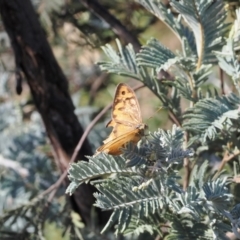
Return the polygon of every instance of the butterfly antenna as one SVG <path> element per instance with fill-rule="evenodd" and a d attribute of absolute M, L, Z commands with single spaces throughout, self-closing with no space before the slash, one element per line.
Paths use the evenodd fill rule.
<path fill-rule="evenodd" d="M 154 112 L 152 116 L 147 119 L 146 122 L 153 118 L 153 116 L 157 114 L 158 112 L 164 108 L 167 108 L 163 106 L 160 107 Z"/>

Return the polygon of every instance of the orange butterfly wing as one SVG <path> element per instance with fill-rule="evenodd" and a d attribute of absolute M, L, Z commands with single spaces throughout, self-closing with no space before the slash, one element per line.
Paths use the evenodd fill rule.
<path fill-rule="evenodd" d="M 106 142 L 104 142 L 105 144 L 98 148 L 97 151 L 98 152 L 104 152 L 113 155 L 119 155 L 122 153 L 121 149 L 127 142 L 131 142 L 135 144 L 140 140 L 143 134 L 143 133 L 140 132 L 139 129 L 135 129 L 130 132 L 128 132 L 110 141 Z"/>
<path fill-rule="evenodd" d="M 107 127 L 113 127 L 112 131 L 108 138 L 104 141 L 104 145 L 103 145 L 97 149 L 97 152 L 104 152 L 113 155 L 117 155 L 121 154 L 121 149 L 126 143 L 131 141 L 136 144 L 141 138 L 144 133 L 145 125 L 142 121 L 140 109 L 136 96 L 134 92 L 128 85 L 121 83 L 117 87 L 114 99 L 112 113 L 112 117 L 111 121 L 107 125 Z"/>

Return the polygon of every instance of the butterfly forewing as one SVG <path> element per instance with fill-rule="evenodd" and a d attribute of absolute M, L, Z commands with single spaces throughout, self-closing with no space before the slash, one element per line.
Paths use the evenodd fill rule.
<path fill-rule="evenodd" d="M 142 123 L 141 113 L 138 101 L 134 92 L 130 87 L 125 84 L 121 83 L 117 87 L 113 104 L 112 117 L 112 118 L 115 122 L 134 127 Z"/>

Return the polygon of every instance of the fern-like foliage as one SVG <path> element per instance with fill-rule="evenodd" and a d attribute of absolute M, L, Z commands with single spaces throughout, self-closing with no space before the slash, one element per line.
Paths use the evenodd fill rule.
<path fill-rule="evenodd" d="M 175 10 L 177 10 L 187 23 L 189 28 L 185 27 L 182 23 L 180 18 L 178 19 L 174 18 L 173 14 L 159 1 L 147 0 L 148 1 L 138 0 L 140 3 L 155 15 L 166 23 L 179 37 L 182 42 L 183 49 L 189 53 L 188 49 L 191 49 L 191 53 L 197 55 L 199 60 L 198 59 L 199 66 L 203 63 L 216 63 L 216 58 L 213 52 L 219 50 L 223 46 L 224 42 L 224 35 L 226 34 L 228 25 L 224 23 L 226 15 L 222 1 L 213 1 L 209 0 L 207 1 L 203 0 L 199 1 L 195 0 L 191 1 L 171 1 L 171 4 Z"/>
<path fill-rule="evenodd" d="M 189 101 L 195 102 L 196 100 L 193 95 L 193 90 L 196 90 L 204 84 L 208 79 L 211 72 L 212 65 L 202 65 L 201 68 L 192 74 L 191 81 L 193 84 L 192 86 L 188 79 L 188 78 L 184 72 L 182 72 L 177 76 L 176 77 L 174 82 L 172 81 L 163 81 L 166 83 L 170 84 L 178 89 L 180 94 L 186 99 L 191 100 Z M 190 65 L 190 72 L 192 68 L 191 65 L 193 66 L 191 60 L 189 63 L 185 61 L 187 67 L 188 69 Z M 201 98 L 199 95 L 198 98 Z"/>
<path fill-rule="evenodd" d="M 95 194 L 96 200 L 96 206 L 104 210 L 113 210 L 113 213 L 103 231 L 107 231 L 113 224 L 117 223 L 117 233 L 127 233 L 140 232 L 149 229 L 150 232 L 158 232 L 162 234 L 161 230 L 154 227 L 157 221 L 163 221 L 170 212 L 191 216 L 192 222 L 184 226 L 182 221 L 175 219 L 172 232 L 169 236 L 184 236 L 186 240 L 194 236 L 201 235 L 211 236 L 209 232 L 213 235 L 220 230 L 219 220 L 216 222 L 216 216 L 225 217 L 225 212 L 221 210 L 229 208 L 230 198 L 226 184 L 226 178 L 213 181 L 204 182 L 200 177 L 204 174 L 206 167 L 206 163 L 197 171 L 199 175 L 195 177 L 187 191 L 183 191 L 176 181 L 180 176 L 173 171 L 172 163 L 179 164 L 184 157 L 191 156 L 191 151 L 185 151 L 181 148 L 183 140 L 183 132 L 178 128 L 174 127 L 172 131 L 167 132 L 160 130 L 151 135 L 151 139 L 135 148 L 131 147 L 127 147 L 124 151 L 123 156 L 127 156 L 130 162 L 132 155 L 134 160 L 131 164 L 130 169 L 125 163 L 123 157 L 114 157 L 100 154 L 95 157 L 91 158 L 89 162 L 85 163 L 80 162 L 72 165 L 69 171 L 69 176 L 72 182 L 66 192 L 72 193 L 79 184 L 90 181 L 101 192 Z M 205 225 L 203 220 L 210 208 L 213 214 L 209 214 L 209 219 L 215 223 L 210 226 Z M 142 162 L 142 159 L 136 160 L 141 148 L 144 149 L 145 157 L 146 161 Z M 111 177 L 103 180 L 91 180 L 97 177 L 111 173 Z M 180 226 L 187 228 L 191 226 L 194 229 L 187 233 L 183 230 L 178 230 Z M 137 231 L 131 229 L 134 223 L 139 227 Z M 172 153 L 173 150 L 179 153 L 176 159 Z M 195 229 L 202 225 L 201 230 L 195 231 Z M 148 228 L 149 221 L 153 223 Z M 222 234 L 229 228 L 225 228 Z M 137 167 L 133 167 L 135 162 Z"/>
<path fill-rule="evenodd" d="M 116 158 L 111 157 L 110 159 L 104 154 L 98 154 L 96 157 L 92 158 L 93 157 L 88 157 L 89 161 L 87 162 L 82 161 L 78 163 L 74 163 L 70 165 L 69 172 L 69 178 L 72 182 L 71 183 L 67 189 L 66 192 L 72 194 L 79 185 L 85 182 L 89 182 L 91 180 L 95 178 L 104 177 L 105 175 L 123 173 L 121 174 L 133 173 L 133 172 L 130 168 L 126 168 L 124 158 L 120 157 L 114 157 Z"/>
<path fill-rule="evenodd" d="M 182 42 L 182 45 L 184 49 L 185 49 L 184 45 L 189 48 L 194 55 L 196 55 L 196 47 L 193 32 L 192 32 L 178 19 L 176 19 L 169 9 L 167 9 L 165 5 L 160 1 L 146 0 L 139 0 L 137 1 L 143 5 L 143 6 L 157 17 L 166 23 L 173 31 L 179 38 Z"/>
<path fill-rule="evenodd" d="M 218 58 L 220 67 L 229 75 L 232 76 L 236 89 L 240 92 L 239 82 L 240 76 L 240 66 L 238 58 L 234 50 L 233 40 L 229 39 L 226 46 L 225 45 L 222 52 L 216 52 L 217 58 Z"/>
<path fill-rule="evenodd" d="M 171 233 L 166 237 L 167 240 L 182 239 L 190 240 L 191 239 L 201 239 L 208 240 L 213 239 L 211 235 L 208 232 L 209 230 L 205 224 L 194 221 L 193 223 L 192 219 L 186 217 L 181 219 L 175 218 L 173 221 Z"/>
<path fill-rule="evenodd" d="M 227 30 L 228 25 L 224 23 L 226 16 L 223 3 L 222 1 L 202 0 L 196 0 L 190 1 L 184 0 L 179 2 L 177 1 L 172 1 L 172 5 L 181 15 L 194 33 L 197 50 L 198 58 L 199 58 L 198 63 L 204 64 L 216 62 L 216 58 L 213 52 L 215 50 L 221 49 L 224 43 L 224 35 L 227 33 L 228 29 Z"/>
<path fill-rule="evenodd" d="M 135 79 L 143 83 L 157 96 L 163 106 L 167 108 L 171 119 L 178 127 L 174 125 L 170 131 L 159 130 L 149 134 L 149 137 L 143 138 L 136 146 L 131 143 L 127 143 L 122 150 L 122 155 L 117 157 L 101 154 L 89 158 L 89 162 L 79 162 L 71 165 L 69 172 L 70 184 L 66 192 L 72 194 L 79 185 L 87 182 L 92 184 L 100 191 L 94 194 L 96 201 L 96 206 L 104 210 L 112 210 L 112 215 L 102 232 L 106 232 L 115 225 L 117 234 L 140 234 L 146 230 L 152 235 L 156 234 L 167 239 L 227 239 L 226 232 L 230 231 L 239 236 L 237 232 L 239 227 L 238 214 L 239 210 L 237 206 L 231 212 L 232 197 L 227 176 L 222 174 L 214 179 L 209 169 L 213 162 L 223 157 L 223 166 L 225 159 L 239 158 L 240 141 L 239 110 L 240 98 L 233 93 L 224 96 L 224 86 L 222 78 L 220 90 L 211 78 L 213 67 L 219 60 L 219 65 L 233 78 L 234 86 L 238 88 L 239 69 L 237 57 L 236 34 L 232 37 L 233 41 L 225 41 L 228 28 L 226 22 L 226 13 L 222 0 L 192 0 L 170 1 L 173 11 L 165 6 L 161 1 L 147 0 L 138 0 L 144 7 L 168 25 L 181 41 L 182 50 L 178 52 L 174 52 L 164 46 L 159 40 L 152 38 L 141 48 L 140 52 L 136 54 L 130 44 L 124 48 L 117 39 L 117 51 L 109 45 L 102 47 L 110 61 L 99 62 L 101 69 L 106 71 Z M 190 145 L 194 150 L 185 148 Z M 182 178 L 183 168 L 186 175 Z M 183 188 L 183 182 L 188 186 Z M 165 70 L 170 74 L 164 75 Z M 185 110 L 185 103 L 189 105 Z M 163 226 L 169 228 L 167 231 Z M 236 24 L 239 23 L 239 16 Z"/>
<path fill-rule="evenodd" d="M 148 217 L 148 215 L 156 212 L 163 208 L 165 200 L 161 195 L 161 191 L 151 184 L 145 189 L 134 191 L 132 190 L 132 186 L 139 186 L 139 179 L 127 178 L 118 178 L 117 181 L 112 181 L 107 183 L 99 184 L 94 185 L 100 190 L 100 194 L 94 194 L 97 200 L 95 205 L 101 208 L 107 210 L 113 209 L 114 211 L 109 221 L 104 230 L 105 231 L 114 224 L 117 219 L 118 225 L 118 233 L 124 232 L 131 220 L 131 219 L 134 216 L 141 220 L 143 216 Z M 115 189 L 115 193 L 113 195 L 112 189 Z"/>
<path fill-rule="evenodd" d="M 120 75 L 131 77 L 141 80 L 140 71 L 136 63 L 135 52 L 132 46 L 133 45 L 129 45 L 125 48 L 122 47 L 118 39 L 116 41 L 119 51 L 119 53 L 115 53 L 117 52 L 109 45 L 104 46 L 106 47 L 102 47 L 103 50 L 110 60 L 110 62 L 100 62 L 98 63 L 100 66 L 102 70 L 106 70 L 111 73 L 116 73 Z"/>
<path fill-rule="evenodd" d="M 185 239 L 190 239 L 190 236 L 196 236 L 193 234 L 197 233 L 196 239 L 227 239 L 224 234 L 231 229 L 230 224 L 224 223 L 223 224 L 223 220 L 229 215 L 226 211 L 229 207 L 231 200 L 231 195 L 228 190 L 226 178 L 223 178 L 215 180 L 209 180 L 204 183 L 201 177 L 203 176 L 207 166 L 206 161 L 200 168 L 196 167 L 192 173 L 192 177 L 194 177 L 194 180 L 188 188 L 186 192 L 176 194 L 177 196 L 173 205 L 176 211 L 180 214 L 186 213 L 187 219 L 186 223 L 184 219 L 181 223 L 174 220 L 173 228 L 172 233 L 167 237 L 171 237 L 168 239 L 173 239 L 172 237 L 181 236 Z M 206 227 L 206 226 L 203 222 L 199 222 L 199 219 L 203 219 L 207 214 L 208 218 L 208 221 L 211 222 L 211 228 Z M 179 227 L 190 228 L 184 236 L 184 231 L 179 231 Z M 200 232 L 198 231 L 203 231 L 206 233 Z M 205 236 L 206 238 L 202 237 Z"/>
<path fill-rule="evenodd" d="M 147 217 L 144 216 L 140 219 L 136 217 L 132 217 L 130 222 L 128 225 L 128 226 L 123 233 L 127 235 L 132 234 L 136 237 L 145 232 L 149 232 L 152 236 L 155 233 L 162 237 L 163 235 L 160 228 L 159 227 L 157 223 L 162 222 L 165 220 L 162 218 L 162 214 L 159 212 L 154 212 L 156 213 L 152 214 L 149 213 Z"/>
<path fill-rule="evenodd" d="M 161 186 L 161 182 L 155 182 L 153 187 L 150 180 L 149 194 L 144 191 L 138 191 L 134 192 L 130 186 L 138 186 L 140 179 L 150 179 L 154 176 L 159 176 L 158 171 L 162 172 L 162 174 L 159 181 L 163 181 L 165 185 L 173 179 L 172 183 L 174 183 L 176 179 L 175 174 L 170 174 L 170 178 L 166 178 L 166 172 L 171 170 L 168 167 L 174 163 L 176 164 L 180 163 L 183 158 L 190 156 L 193 152 L 186 150 L 188 151 L 182 149 L 183 132 L 174 126 L 172 131 L 167 132 L 160 130 L 151 135 L 152 137 L 146 142 L 136 147 L 129 145 L 123 150 L 124 152 L 123 157 L 114 157 L 103 154 L 99 154 L 94 157 L 89 157 L 89 162 L 80 162 L 72 164 L 69 170 L 69 177 L 72 182 L 66 191 L 71 194 L 76 188 L 80 184 L 101 176 L 113 175 L 112 181 L 107 180 L 95 181 L 91 182 L 102 192 L 106 193 L 106 200 L 104 194 L 96 194 L 97 199 L 101 199 L 102 200 L 96 203 L 106 210 L 122 208 L 129 202 L 129 207 L 135 204 L 134 201 L 138 204 L 137 200 L 140 196 L 147 201 L 148 201 L 147 195 L 151 196 L 155 192 L 156 197 L 151 199 L 156 206 L 154 207 L 158 209 L 159 199 L 159 189 L 155 186 Z M 119 194 L 116 190 L 113 197 L 110 189 L 119 189 Z M 171 188 L 178 188 L 176 184 L 172 184 Z M 122 180 L 118 177 L 113 176 L 125 176 Z M 147 215 L 144 209 L 142 214 Z M 142 161 L 144 155 L 146 161 Z M 124 159 L 128 159 L 127 163 Z M 112 201 L 108 201 L 109 197 Z M 123 195 L 126 199 L 124 200 Z M 110 195 L 107 194 L 108 191 Z"/>
<path fill-rule="evenodd" d="M 236 95 L 232 94 L 227 97 L 226 96 L 213 98 L 209 98 L 203 99 L 196 103 L 194 107 L 188 110 L 184 115 L 185 121 L 183 125 L 185 129 L 191 132 L 198 134 L 203 142 L 207 142 L 207 139 L 214 140 L 217 136 L 220 130 L 225 132 L 231 131 L 235 131 L 233 127 L 236 121 L 232 121 L 239 119 L 239 112 L 238 107 L 240 100 Z M 199 123 L 200 118 L 201 122 Z"/>
<path fill-rule="evenodd" d="M 147 0 L 149 1 L 139 1 L 141 4 L 171 27 L 174 32 L 178 35 L 182 43 L 182 53 L 177 55 L 173 53 L 155 39 L 150 40 L 137 55 L 137 62 L 140 66 L 152 69 L 152 73 L 155 78 L 158 78 L 158 75 L 161 70 L 169 71 L 175 76 L 174 80 L 161 82 L 160 86 L 168 84 L 178 89 L 180 95 L 193 102 L 197 101 L 199 96 L 197 92 L 208 79 L 211 72 L 211 65 L 208 63 L 215 64 L 217 61 L 214 51 L 219 51 L 225 43 L 224 37 L 228 30 L 228 26 L 225 22 L 226 15 L 222 1 L 179 1 L 171 1 L 171 4 L 175 10 L 179 12 L 180 16 L 177 20 L 173 15 L 160 1 Z M 169 105 L 165 105 L 176 111 L 177 107 L 174 103 L 174 99 L 169 99 Z M 182 18 L 188 24 L 189 28 L 182 23 Z M 211 19 L 213 15 L 215 19 Z"/>
<path fill-rule="evenodd" d="M 109 62 L 100 62 L 98 63 L 101 69 L 102 70 L 106 70 L 111 73 L 115 73 L 124 76 L 131 77 L 142 82 L 152 90 L 163 102 L 165 106 L 169 105 L 165 96 L 167 92 L 167 88 L 159 83 L 154 76 L 151 76 L 145 68 L 140 66 L 137 62 L 136 58 L 136 54 L 131 44 L 130 44 L 125 47 L 123 47 L 117 38 L 116 42 L 118 47 L 119 53 L 116 52 L 109 44 L 102 48 L 110 60 Z"/>
<path fill-rule="evenodd" d="M 240 11 L 239 8 L 236 12 L 236 19 L 233 25 L 226 44 L 221 51 L 216 51 L 215 53 L 217 57 L 219 62 L 219 66 L 231 77 L 235 86 L 238 91 L 239 94 L 240 92 L 240 88 L 239 84 L 240 78 L 240 71 L 239 56 L 238 52 L 239 50 L 240 22 Z"/>
<path fill-rule="evenodd" d="M 102 231 L 103 232 L 108 230 L 117 223 L 117 228 L 116 233 L 133 233 L 138 234 L 143 231 L 147 231 L 161 235 L 163 234 L 162 229 L 157 227 L 160 222 L 164 223 L 164 219 L 173 222 L 172 229 L 168 237 L 172 239 L 175 237 L 186 239 L 198 238 L 203 239 L 199 236 L 205 236 L 205 239 L 224 239 L 225 232 L 230 230 L 230 225 L 224 223 L 220 223 L 219 218 L 224 219 L 227 215 L 223 210 L 228 209 L 231 197 L 228 191 L 226 178 L 222 178 L 215 180 L 202 181 L 202 177 L 206 170 L 206 163 L 199 169 L 193 170 L 194 177 L 190 186 L 185 191 L 176 183 L 180 176 L 173 170 L 175 164 L 179 165 L 182 159 L 186 157 L 192 156 L 192 151 L 187 151 L 182 149 L 183 137 L 183 133 L 180 128 L 173 127 L 172 131 L 167 132 L 160 130 L 151 135 L 151 138 L 134 148 L 130 144 L 125 148 L 123 157 L 114 157 L 102 154 L 89 158 L 90 162 L 81 162 L 73 164 L 69 170 L 69 177 L 72 181 L 67 191 L 72 194 L 78 185 L 84 182 L 91 182 L 100 192 L 94 194 L 96 201 L 96 206 L 104 210 L 112 210 L 113 212 L 108 222 Z M 171 217 L 172 213 L 187 216 L 186 221 Z M 93 178 L 110 175 L 109 177 L 101 180 L 95 180 Z M 204 219 L 207 214 L 211 225 L 205 224 Z M 219 238 L 212 237 L 217 234 Z M 134 224 L 137 229 L 132 229 Z M 144 155 L 145 161 L 141 161 Z M 130 161 L 132 167 L 128 167 Z M 128 162 L 123 161 L 126 158 Z M 176 156 L 172 153 L 175 151 Z M 210 208 L 211 214 L 208 213 Z"/>
<path fill-rule="evenodd" d="M 146 164 L 149 159 L 153 159 L 157 160 L 157 164 L 163 164 L 163 166 L 167 164 L 169 168 L 172 163 L 176 163 L 183 158 L 191 155 L 191 150 L 183 150 L 182 142 L 183 134 L 182 130 L 178 128 L 174 125 L 172 131 L 168 131 L 166 132 L 160 129 L 156 132 L 150 134 L 151 138 L 149 139 L 147 144 L 141 144 L 141 147 L 136 147 L 131 144 L 127 145 L 125 149 L 123 149 L 123 155 L 126 160 L 127 158 L 127 166 L 139 166 L 143 164 Z"/>
<path fill-rule="evenodd" d="M 171 59 L 175 58 L 175 54 L 165 47 L 158 41 L 155 39 L 153 38 L 149 41 L 148 41 L 146 46 L 142 47 L 141 52 L 142 53 L 138 54 L 137 62 L 139 66 L 144 66 L 156 69 L 156 71 L 160 71 L 161 70 L 160 67 L 166 63 L 169 59 Z M 162 52 L 161 53 L 161 54 L 158 53 Z"/>

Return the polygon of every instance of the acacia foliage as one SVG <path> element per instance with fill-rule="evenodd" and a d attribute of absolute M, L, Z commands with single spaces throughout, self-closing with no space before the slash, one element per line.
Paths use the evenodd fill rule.
<path fill-rule="evenodd" d="M 181 41 L 182 51 L 175 53 L 165 47 L 156 39 L 151 38 L 142 48 L 140 52 L 136 54 L 131 45 L 125 47 L 117 40 L 118 51 L 108 44 L 102 48 L 110 60 L 98 63 L 101 69 L 109 72 L 136 79 L 141 82 L 157 96 L 163 107 L 168 109 L 169 115 L 175 124 L 170 131 L 157 130 L 141 141 L 136 147 L 129 143 L 123 150 L 123 154 L 119 157 L 113 157 L 106 154 L 100 154 L 89 158 L 88 164 L 81 162 L 71 165 L 69 172 L 70 184 L 66 192 L 72 194 L 79 185 L 85 182 L 91 182 L 100 192 L 95 194 L 96 200 L 96 206 L 104 210 L 113 210 L 112 214 L 107 224 L 101 232 L 105 232 L 114 225 L 117 233 L 138 235 L 147 231 L 153 236 L 158 235 L 167 239 L 228 239 L 225 232 L 233 232 L 238 238 L 239 205 L 233 202 L 228 180 L 234 177 L 231 171 L 224 174 L 220 173 L 222 168 L 214 175 L 210 172 L 212 162 L 217 160 L 220 155 L 223 159 L 222 167 L 227 160 L 235 159 L 238 167 L 239 153 L 239 79 L 239 64 L 236 43 L 239 36 L 240 16 L 238 11 L 237 18 L 232 27 L 233 34 L 228 36 L 230 26 L 226 22 L 226 14 L 223 1 L 195 0 L 170 1 L 170 5 L 178 15 L 177 19 L 167 7 L 159 1 L 147 0 L 137 0 L 153 14 L 166 23 Z M 214 66 L 218 66 L 228 74 L 236 91 L 224 95 L 224 88 L 220 89 L 208 83 L 214 70 Z M 183 188 L 183 161 L 185 165 L 185 173 L 189 180 L 187 188 Z M 159 79 L 160 71 L 168 71 L 172 77 Z M 189 106 L 186 110 L 181 104 L 183 100 L 189 102 Z M 97 177 L 105 177 L 101 180 L 93 180 Z M 225 78 L 220 79 L 225 84 Z M 238 172 L 235 167 L 235 176 Z M 167 229 L 161 226 L 168 226 Z"/>

